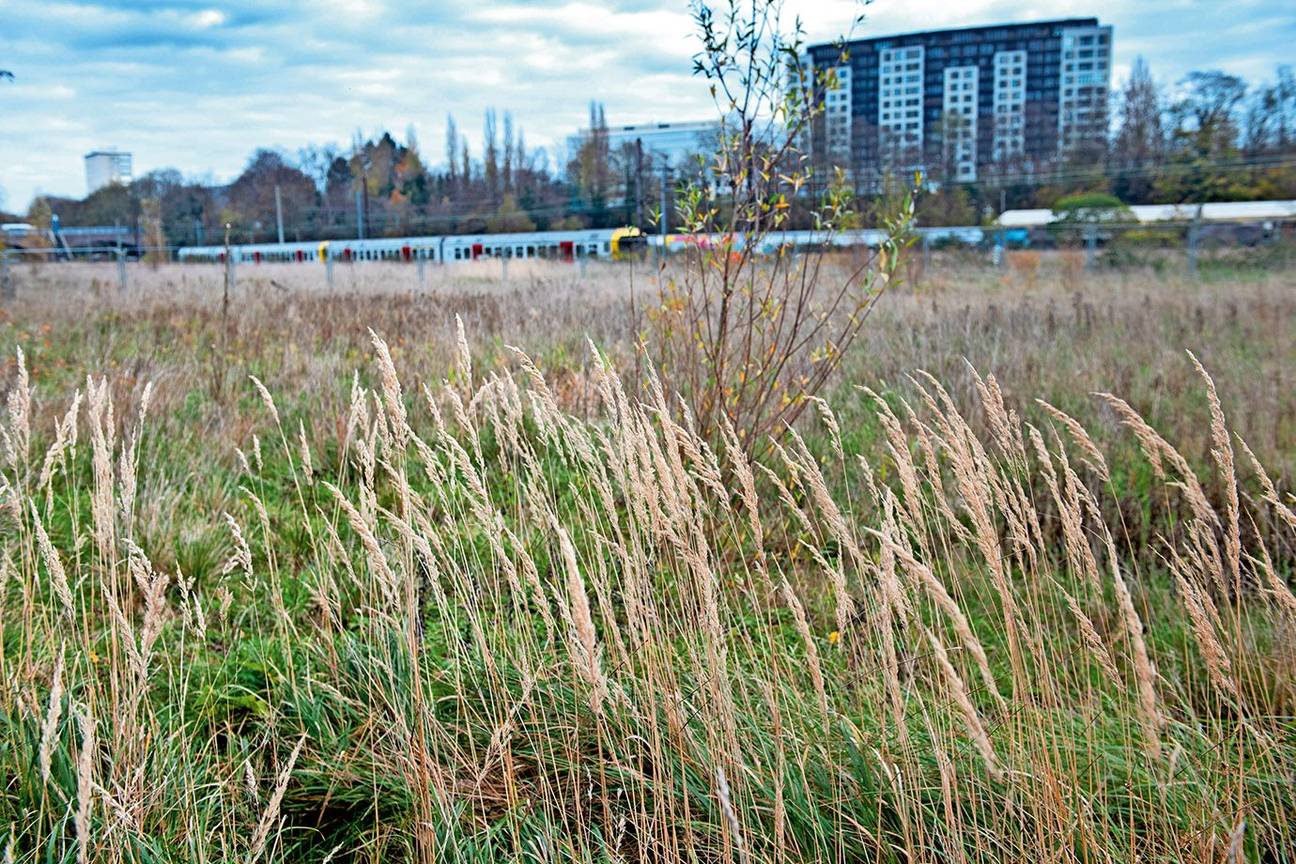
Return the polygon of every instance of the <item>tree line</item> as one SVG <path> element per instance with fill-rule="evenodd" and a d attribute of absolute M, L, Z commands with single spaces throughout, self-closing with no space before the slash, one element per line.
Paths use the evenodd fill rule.
<path fill-rule="evenodd" d="M 647 202 L 659 202 L 662 182 L 649 152 L 635 145 L 611 148 L 603 105 L 590 103 L 590 123 L 565 163 L 557 165 L 546 149 L 528 147 L 523 130 L 509 113 L 488 109 L 484 115 L 481 153 L 475 155 L 453 116 L 447 116 L 443 162 L 432 168 L 411 127 L 400 140 L 386 130 L 372 139 L 357 135 L 347 149 L 334 145 L 309 145 L 293 153 L 277 149 L 257 148 L 238 177 L 225 186 L 186 178 L 176 169 L 154 170 L 127 184 L 110 184 L 81 199 L 46 196 L 34 200 L 26 219 L 45 229 L 56 213 L 64 226 L 120 224 L 132 228 L 147 246 L 156 235 L 171 246 L 222 242 L 227 223 L 234 243 L 269 242 L 278 238 L 278 216 L 281 211 L 286 241 L 433 234 L 520 232 L 643 224 L 656 218 Z M 671 183 L 683 181 L 692 169 L 687 165 L 673 173 Z"/>
<path fill-rule="evenodd" d="M 990 167 L 975 183 L 941 183 L 954 172 L 935 165 L 933 191 L 918 200 L 918 217 L 921 225 L 974 225 L 989 213 L 996 214 L 1003 208 L 1051 208 L 1058 200 L 1081 194 L 1104 193 L 1130 204 L 1296 199 L 1296 77 L 1291 66 L 1279 65 L 1272 79 L 1252 85 L 1240 77 L 1216 70 L 1192 71 L 1169 88 L 1157 82 L 1147 61 L 1138 57 L 1127 80 L 1111 96 L 1112 133 L 1099 146 L 1079 149 L 1045 168 L 1010 162 Z"/>
<path fill-rule="evenodd" d="M 222 243 L 226 223 L 235 242 L 265 242 L 277 239 L 276 188 L 282 210 L 285 240 L 465 233 L 569 229 L 634 224 L 651 229 L 659 216 L 663 179 L 653 155 L 635 143 L 612 146 L 602 104 L 590 103 L 588 126 L 564 161 L 554 160 L 546 150 L 528 148 L 524 132 L 509 112 L 484 112 L 481 153 L 475 155 L 453 116 L 447 116 L 444 152 L 438 166 L 430 167 L 411 127 L 400 141 L 388 131 L 371 138 L 357 135 L 349 147 L 310 145 L 295 152 L 258 148 L 236 180 L 224 186 L 188 179 L 172 168 L 153 171 L 126 185 L 109 185 L 81 200 L 47 197 L 34 201 L 27 219 L 42 228 L 56 212 L 65 225 L 127 225 L 147 244 Z M 1081 149 L 1045 167 L 1006 163 L 990 167 L 973 183 L 945 182 L 952 174 L 939 164 L 931 167 L 916 208 L 919 225 L 979 224 L 1006 207 L 1050 207 L 1061 198 L 1079 193 L 1106 192 L 1129 204 L 1296 198 L 1296 75 L 1289 66 L 1279 66 L 1273 79 L 1254 85 L 1222 71 L 1193 71 L 1170 89 L 1157 84 L 1147 63 L 1139 58 L 1126 82 L 1112 94 L 1113 132 L 1101 147 Z M 707 178 L 709 142 L 700 142 L 697 157 L 677 161 L 666 183 L 669 215 L 678 187 Z M 893 188 L 856 190 L 860 223 L 867 224 L 912 178 L 894 178 Z M 806 221 L 794 213 L 790 227 Z M 805 195 L 818 195 L 812 183 Z"/>

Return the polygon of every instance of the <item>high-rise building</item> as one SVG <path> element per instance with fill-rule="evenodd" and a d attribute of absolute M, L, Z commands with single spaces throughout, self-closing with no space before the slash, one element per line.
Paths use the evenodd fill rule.
<path fill-rule="evenodd" d="M 816 161 L 842 167 L 861 185 L 900 170 L 923 169 L 938 179 L 969 183 L 990 172 L 1014 174 L 1039 170 L 1075 152 L 1100 146 L 1106 138 L 1112 51 L 1112 27 L 1101 25 L 1094 17 L 924 32 L 847 42 L 821 45 L 809 47 L 805 61 L 821 83 L 825 112 L 816 119 L 808 139 Z"/>
<path fill-rule="evenodd" d="M 87 190 L 87 195 L 92 194 L 99 189 L 113 183 L 129 183 L 132 179 L 132 157 L 130 153 L 110 149 L 88 153 L 84 158 Z"/>

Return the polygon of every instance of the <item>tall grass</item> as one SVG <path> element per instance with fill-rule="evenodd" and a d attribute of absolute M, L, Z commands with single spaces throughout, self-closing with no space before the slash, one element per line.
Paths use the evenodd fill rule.
<path fill-rule="evenodd" d="M 1137 557 L 1115 501 L 1128 495 L 1099 442 L 1057 408 L 1041 423 L 1022 419 L 995 379 L 971 373 L 975 424 L 937 378 L 913 374 L 907 397 L 864 394 L 885 444 L 864 450 L 826 402 L 817 403 L 825 447 L 786 429 L 761 465 L 749 464 L 729 429 L 718 453 L 650 368 L 630 391 L 605 354 L 589 349 L 590 400 L 578 414 L 524 352 L 482 374 L 461 338 L 438 373 L 402 380 L 387 341 L 373 335 L 370 376 L 356 378 L 341 416 L 305 419 L 339 430 L 322 445 L 286 418 L 274 384 L 246 383 L 249 440 L 210 438 L 208 448 L 240 445 L 237 485 L 204 530 L 222 541 L 198 556 L 169 520 L 210 510 L 203 488 L 166 469 L 170 440 L 150 432 L 150 390 L 94 378 L 58 412 L 33 406 L 25 362 L 18 356 L 4 430 L 3 637 L 0 646 L 0 819 L 15 860 L 148 861 L 1192 861 L 1291 860 L 1296 803 L 1292 673 L 1296 599 L 1268 538 L 1296 533 L 1296 513 L 1237 436 L 1204 368 L 1194 384 L 1209 408 L 1210 464 L 1194 465 L 1123 400 L 1106 400 L 1153 473 L 1162 516 Z"/>

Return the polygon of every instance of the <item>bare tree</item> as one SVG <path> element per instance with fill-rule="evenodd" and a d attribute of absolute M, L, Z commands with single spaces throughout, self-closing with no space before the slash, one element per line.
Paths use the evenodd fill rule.
<path fill-rule="evenodd" d="M 810 180 L 809 158 L 801 150 L 811 124 L 824 110 L 824 92 L 835 84 L 835 68 L 845 61 L 845 48 L 829 69 L 816 70 L 804 54 L 804 35 L 799 23 L 785 33 L 780 18 L 782 0 L 728 0 L 717 8 L 697 0 L 690 5 L 703 48 L 694 56 L 694 72 L 707 80 L 721 118 L 719 145 L 706 165 L 707 176 L 680 189 L 675 215 L 686 233 L 715 240 L 691 248 L 677 277 L 660 280 L 660 304 L 650 317 L 659 369 L 694 408 L 699 429 L 719 442 L 724 427 L 732 426 L 745 449 L 763 450 L 769 434 L 796 419 L 840 363 L 886 287 L 897 279 L 899 262 L 912 234 L 913 198 L 906 195 L 872 256 L 837 261 L 832 254 L 834 235 L 858 218 L 844 171 L 838 170 L 820 196 L 802 201 Z M 810 210 L 818 233 L 807 248 L 788 249 L 784 237 L 794 200 Z"/>
<path fill-rule="evenodd" d="M 1161 94 L 1144 59 L 1140 57 L 1135 60 L 1130 76 L 1121 92 L 1118 112 L 1120 127 L 1113 141 L 1110 157 L 1110 164 L 1113 171 L 1113 192 L 1125 202 L 1147 200 L 1152 193 L 1155 178 L 1154 171 L 1166 158 L 1166 138 L 1162 115 L 1163 111 Z"/>

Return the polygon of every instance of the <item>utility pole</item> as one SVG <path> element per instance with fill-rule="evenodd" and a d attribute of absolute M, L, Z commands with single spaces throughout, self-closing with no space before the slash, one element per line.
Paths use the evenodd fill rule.
<path fill-rule="evenodd" d="M 358 187 L 355 191 L 355 201 L 357 229 L 357 239 L 363 240 L 365 237 L 364 212 L 361 188 Z"/>
<path fill-rule="evenodd" d="M 281 194 L 280 186 L 277 183 L 274 187 L 278 241 L 280 245 L 284 244 L 284 233 Z"/>
<path fill-rule="evenodd" d="M 662 252 L 665 253 L 665 239 L 668 232 L 668 224 L 669 220 L 668 209 L 669 160 L 663 153 L 662 157 L 661 206 L 659 232 L 662 238 Z"/>

